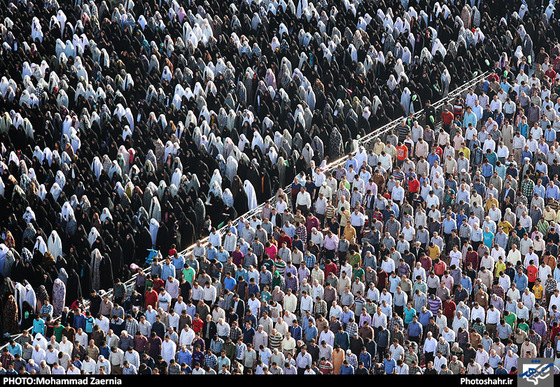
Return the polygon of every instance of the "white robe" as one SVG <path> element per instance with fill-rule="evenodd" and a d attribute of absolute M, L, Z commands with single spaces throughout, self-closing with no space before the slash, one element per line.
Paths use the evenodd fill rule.
<path fill-rule="evenodd" d="M 251 210 L 255 209 L 258 206 L 256 194 L 254 187 L 250 181 L 246 180 L 245 179 L 244 185 L 244 189 L 248 199 L 248 209 Z"/>
<path fill-rule="evenodd" d="M 154 247 L 156 246 L 157 236 L 159 228 L 159 224 L 157 220 L 152 218 L 150 222 L 150 225 L 149 230 L 151 235 L 152 247 Z"/>
<path fill-rule="evenodd" d="M 57 258 L 63 254 L 62 247 L 62 241 L 56 230 L 53 230 L 50 235 L 48 239 L 47 247 L 48 251 L 52 254 L 56 262 Z"/>

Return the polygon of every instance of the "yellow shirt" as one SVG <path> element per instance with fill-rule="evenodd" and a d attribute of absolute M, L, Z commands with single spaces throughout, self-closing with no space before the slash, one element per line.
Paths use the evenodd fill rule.
<path fill-rule="evenodd" d="M 460 148 L 459 152 L 463 152 L 464 156 L 466 159 L 470 159 L 470 149 L 467 147 L 463 147 L 461 148 Z"/>
<path fill-rule="evenodd" d="M 491 198 L 487 199 L 485 206 L 485 211 L 487 212 L 492 208 L 492 204 L 495 204 L 497 208 L 499 205 L 499 203 L 497 199 L 495 198 L 489 199 Z"/>
<path fill-rule="evenodd" d="M 354 227 L 350 225 L 344 227 L 344 234 L 346 238 L 348 241 L 352 241 L 355 237 L 356 239 L 356 231 Z"/>
<path fill-rule="evenodd" d="M 503 220 L 497 225 L 501 226 L 504 232 L 505 233 L 509 235 L 509 233 L 513 227 L 510 222 L 506 221 L 507 220 Z"/>
<path fill-rule="evenodd" d="M 499 277 L 499 273 L 502 271 L 505 271 L 506 267 L 505 263 L 500 263 L 498 260 L 495 265 L 495 276 L 496 278 Z"/>
<path fill-rule="evenodd" d="M 535 284 L 532 289 L 533 292 L 536 300 L 541 300 L 543 296 L 544 290 L 543 286 L 539 284 Z"/>
<path fill-rule="evenodd" d="M 428 247 L 429 257 L 433 260 L 440 257 L 440 250 L 439 246 L 435 245 L 432 247 Z"/>

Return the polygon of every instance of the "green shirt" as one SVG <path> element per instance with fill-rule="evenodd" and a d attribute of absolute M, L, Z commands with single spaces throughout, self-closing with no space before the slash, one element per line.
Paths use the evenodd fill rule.
<path fill-rule="evenodd" d="M 513 328 L 511 329 L 515 329 L 515 325 L 517 318 L 515 314 L 511 312 L 510 311 L 509 315 L 504 317 L 505 322 L 511 326 Z"/>
<path fill-rule="evenodd" d="M 349 264 L 353 267 L 357 264 L 360 265 L 361 263 L 361 255 L 358 253 L 356 253 L 351 256 L 349 256 L 348 260 Z"/>
<path fill-rule="evenodd" d="M 193 280 L 196 274 L 195 270 L 192 267 L 188 266 L 189 267 L 185 268 L 182 269 L 184 278 L 186 281 L 192 284 L 193 282 Z"/>
<path fill-rule="evenodd" d="M 260 293 L 261 299 L 261 301 L 266 301 L 268 303 L 272 297 L 271 293 L 267 291 L 263 291 Z"/>
<path fill-rule="evenodd" d="M 53 328 L 53 332 L 55 336 L 57 342 L 60 342 L 62 338 L 62 333 L 65 328 L 66 327 L 61 324 L 57 326 L 54 326 Z"/>
<path fill-rule="evenodd" d="M 365 272 L 360 266 L 358 269 L 354 269 L 353 272 L 353 279 L 358 278 L 360 278 L 362 280 L 364 278 Z"/>
<path fill-rule="evenodd" d="M 524 322 L 519 324 L 518 323 L 518 327 L 522 330 L 526 332 L 528 332 L 530 328 L 528 324 Z"/>

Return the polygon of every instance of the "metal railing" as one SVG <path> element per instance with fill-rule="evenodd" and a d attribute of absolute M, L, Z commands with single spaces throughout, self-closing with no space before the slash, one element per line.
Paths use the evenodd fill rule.
<path fill-rule="evenodd" d="M 432 104 L 436 112 L 440 111 L 446 101 L 454 101 L 457 97 L 467 93 L 470 89 L 475 87 L 488 78 L 490 71 L 478 75 L 458 88 L 449 92 L 447 96 Z M 361 138 L 358 142 L 358 145 L 366 145 L 371 143 L 394 130 L 401 123 L 402 119 L 407 117 L 401 117 L 379 128 L 375 129 Z M 236 227 L 241 219 L 251 219 L 254 214 L 259 218 L 266 203 L 272 201 L 273 197 L 260 204 L 255 208 L 239 216 L 232 222 L 232 226 Z M 326 165 L 325 171 L 335 171 L 339 165 L 343 165 L 350 154 L 356 155 L 356 150 L 332 162 Z M 131 279 L 125 282 L 127 289 L 127 295 L 133 287 L 136 280 L 136 274 Z M 192 252 L 197 244 L 193 244 L 179 253 L 187 257 Z M 225 236 L 228 226 L 224 226 L 217 230 L 221 237 Z M 413 114 L 413 118 L 418 119 L 425 113 L 423 109 Z M 201 245 L 206 246 L 208 242 L 208 236 L 200 239 Z M 284 187 L 284 192 L 290 195 L 291 189 L 291 185 Z M 144 269 L 145 273 L 149 273 L 149 267 Z M 110 297 L 112 294 L 112 289 L 108 291 Z"/>
<path fill-rule="evenodd" d="M 471 89 L 488 78 L 490 71 L 478 75 L 465 83 L 460 87 L 449 92 L 447 96 L 432 104 L 436 111 L 439 112 L 446 101 L 453 101 L 458 97 L 465 94 Z M 395 130 L 405 117 L 401 117 L 379 128 L 375 129 L 358 140 L 358 146 L 363 145 L 367 149 L 369 144 L 373 143 L 379 139 Z M 266 203 L 272 201 L 273 197 L 262 203 L 252 210 L 247 212 L 233 220 L 233 226 L 237 227 L 238 224 L 241 219 L 251 219 L 254 214 L 259 218 Z M 335 171 L 339 165 L 343 165 L 350 154 L 355 155 L 358 151 L 356 150 L 326 165 L 325 171 Z M 137 277 L 136 273 L 133 277 L 124 283 L 127 289 L 126 295 L 130 294 L 135 285 Z M 192 252 L 196 245 L 195 243 L 179 253 L 187 257 Z M 222 238 L 227 231 L 228 226 L 224 226 L 217 230 Z M 423 109 L 413 114 L 413 119 L 418 119 L 425 113 Z M 287 185 L 283 190 L 290 196 L 291 189 L 291 185 Z M 208 242 L 208 237 L 199 240 L 204 247 Z M 113 293 L 113 288 L 105 292 L 111 297 Z M 150 273 L 150 267 L 142 268 L 146 273 Z M 16 334 L 11 337 L 16 338 L 22 334 Z M 89 305 L 86 299 L 86 308 Z M 440 115 L 436 114 L 436 120 Z M 0 349 L 8 345 L 4 344 Z"/>

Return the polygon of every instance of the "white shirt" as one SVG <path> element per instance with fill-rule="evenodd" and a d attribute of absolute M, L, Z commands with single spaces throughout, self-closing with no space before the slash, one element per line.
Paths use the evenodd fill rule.
<path fill-rule="evenodd" d="M 489 324 L 497 324 L 499 323 L 501 314 L 499 310 L 496 308 L 493 309 L 489 308 L 486 314 L 486 323 Z"/>
<path fill-rule="evenodd" d="M 356 213 L 357 212 L 353 211 L 350 216 L 351 225 L 355 227 L 361 227 L 365 225 L 365 218 L 364 214 L 360 212 Z"/>
<path fill-rule="evenodd" d="M 462 254 L 459 250 L 455 251 L 453 250 L 449 252 L 450 260 L 450 266 L 455 265 L 459 268 L 460 264 L 462 258 Z"/>
<path fill-rule="evenodd" d="M 435 356 L 436 352 L 437 344 L 437 340 L 432 337 L 428 338 L 426 338 L 423 348 L 423 353 L 433 353 Z"/>
<path fill-rule="evenodd" d="M 471 322 L 474 322 L 477 318 L 481 318 L 480 319 L 483 324 L 485 321 L 485 313 L 484 308 L 483 308 L 479 306 L 478 308 L 474 307 L 472 309 L 470 319 L 471 317 Z"/>
<path fill-rule="evenodd" d="M 378 328 L 382 325 L 385 329 L 387 326 L 387 317 L 384 313 L 380 312 L 382 313 L 374 313 L 372 317 L 372 325 L 374 328 Z"/>
<path fill-rule="evenodd" d="M 548 311 L 551 312 L 552 310 L 552 306 L 555 305 L 560 309 L 560 295 L 558 296 L 557 296 L 554 294 L 552 294 L 550 298 L 550 301 Z"/>

